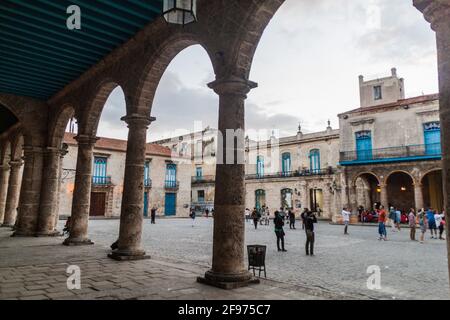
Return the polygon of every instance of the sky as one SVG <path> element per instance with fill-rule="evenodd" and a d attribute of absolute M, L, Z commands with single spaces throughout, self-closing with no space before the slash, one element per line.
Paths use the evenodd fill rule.
<path fill-rule="evenodd" d="M 246 129 L 261 132 L 260 137 L 269 134 L 274 130 L 278 136 L 295 135 L 300 122 L 304 133 L 325 130 L 329 119 L 333 128 L 338 128 L 337 114 L 359 107 L 358 75 L 363 75 L 367 79 L 389 76 L 392 67 L 396 67 L 399 76 L 405 79 L 406 97 L 410 97 L 438 92 L 436 45 L 434 34 L 420 12 L 413 7 L 411 0 L 286 0 L 266 29 L 259 45 L 253 63 L 250 79 L 260 85 L 250 92 L 246 104 Z M 214 80 L 214 74 L 207 53 L 199 46 L 192 46 L 181 52 L 171 63 L 164 74 L 157 91 L 152 109 L 152 115 L 158 119 L 150 125 L 147 140 L 151 141 L 183 134 L 207 127 L 217 128 L 218 116 L 218 97 L 206 84 Z M 127 126 L 118 119 L 125 114 L 125 104 L 122 90 L 118 87 L 111 94 L 105 106 L 98 130 L 98 136 L 127 139 Z"/>

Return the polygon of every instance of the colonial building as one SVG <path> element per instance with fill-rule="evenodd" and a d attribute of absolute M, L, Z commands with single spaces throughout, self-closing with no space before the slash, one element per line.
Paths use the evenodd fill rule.
<path fill-rule="evenodd" d="M 334 130 L 328 125 L 327 129 L 322 132 L 303 134 L 300 127 L 296 136 L 292 136 L 278 139 L 273 136 L 267 141 L 252 141 L 248 140 L 246 154 L 246 206 L 250 208 L 266 206 L 270 208 L 271 213 L 281 207 L 292 209 L 298 212 L 305 208 L 310 208 L 313 212 L 318 212 L 321 218 L 331 219 L 337 205 L 338 198 L 335 189 L 336 184 L 335 177 L 339 155 L 339 130 Z"/>
<path fill-rule="evenodd" d="M 385 206 L 391 205 L 405 211 L 414 208 L 431 207 L 442 211 L 443 205 L 440 128 L 439 115 L 439 98 L 437 94 L 427 95 L 405 99 L 403 79 L 399 79 L 394 68 L 390 77 L 367 81 L 360 75 L 361 108 L 339 114 L 340 132 L 340 156 L 342 195 L 342 202 L 350 207 L 355 211 L 359 205 L 370 208 L 381 203 Z"/>
<path fill-rule="evenodd" d="M 152 207 L 156 207 L 158 215 L 185 217 L 189 215 L 190 193 L 190 185 L 191 179 L 190 170 L 185 167 L 190 165 L 183 162 L 184 158 L 180 156 L 172 157 L 172 153 L 169 148 L 153 144 L 147 144 L 144 178 L 144 196 L 143 215 L 148 216 Z M 90 212 L 90 217 L 120 217 L 120 212 L 124 182 L 124 171 L 127 141 L 107 138 L 100 138 L 95 144 L 94 151 Z M 74 138 L 74 134 L 66 133 L 64 139 L 68 147 L 62 166 L 63 170 L 61 180 L 62 180 L 60 196 L 60 215 L 70 216 L 74 188 L 77 154 L 77 143 Z"/>
<path fill-rule="evenodd" d="M 170 148 L 173 156 L 181 156 L 191 160 L 190 174 L 191 176 L 191 207 L 195 209 L 198 214 L 206 209 L 212 210 L 214 206 L 215 180 L 217 140 L 218 130 L 208 127 L 203 130 L 188 134 L 167 139 L 155 141 L 152 143 Z"/>

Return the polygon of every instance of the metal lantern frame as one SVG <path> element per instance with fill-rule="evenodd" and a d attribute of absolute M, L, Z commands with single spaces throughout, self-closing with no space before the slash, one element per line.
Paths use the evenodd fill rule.
<path fill-rule="evenodd" d="M 197 0 L 164 0 L 163 15 L 165 19 L 168 23 L 185 25 L 190 23 L 197 22 L 197 3 L 196 5 Z M 182 21 L 170 21 L 170 14 L 177 13 L 182 15 Z M 189 1 L 190 5 L 188 9 L 181 6 L 181 1 Z M 187 20 L 188 17 L 192 19 Z"/>

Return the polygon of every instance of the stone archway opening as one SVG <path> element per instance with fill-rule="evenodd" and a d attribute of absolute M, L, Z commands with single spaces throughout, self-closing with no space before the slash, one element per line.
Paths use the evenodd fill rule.
<path fill-rule="evenodd" d="M 408 212 L 410 209 L 415 207 L 414 182 L 411 176 L 404 172 L 392 172 L 387 179 L 387 190 L 389 202 L 389 208 L 391 205 L 402 212 Z"/>
<path fill-rule="evenodd" d="M 437 170 L 427 173 L 422 179 L 422 186 L 423 198 L 424 202 L 423 202 L 425 209 L 431 208 L 434 210 L 438 210 L 438 212 L 442 212 L 444 209 L 444 196 L 443 189 L 442 170 Z"/>
<path fill-rule="evenodd" d="M 357 177 L 355 181 L 356 191 L 356 196 L 358 208 L 362 207 L 366 210 L 370 211 L 374 209 L 378 209 L 380 205 L 381 201 L 381 190 L 378 178 L 374 175 L 370 173 L 363 173 Z"/>

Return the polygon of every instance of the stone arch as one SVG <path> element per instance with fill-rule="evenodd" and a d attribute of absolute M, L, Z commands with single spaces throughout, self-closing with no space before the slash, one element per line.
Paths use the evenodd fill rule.
<path fill-rule="evenodd" d="M 428 174 L 439 171 L 442 171 L 442 168 L 438 167 L 431 169 L 426 171 L 422 173 L 421 174 L 419 178 L 419 183 L 422 184 L 423 184 L 423 181 Z"/>
<path fill-rule="evenodd" d="M 126 97 L 130 96 L 131 108 L 128 112 L 145 115 L 150 115 L 155 95 L 161 79 L 166 70 L 169 65 L 177 55 L 187 48 L 194 45 L 200 45 L 205 50 L 209 57 L 214 71 L 215 71 L 215 67 L 214 60 L 206 44 L 193 34 L 181 33 L 183 34 L 176 34 L 173 36 L 166 39 L 151 55 L 143 68 L 138 81 L 137 88 L 130 90 L 136 90 L 130 93 L 128 88 L 124 89 Z"/>
<path fill-rule="evenodd" d="M 380 179 L 374 172 L 368 171 L 363 171 L 358 173 L 352 178 L 351 185 L 349 186 L 354 187 L 356 186 L 356 182 L 358 178 L 362 177 L 364 175 L 370 175 L 374 177 L 378 182 L 378 184 L 381 184 L 381 180 Z"/>
<path fill-rule="evenodd" d="M 21 132 L 18 132 L 12 137 L 11 142 L 11 160 L 12 160 L 16 161 L 21 159 L 22 158 L 24 142 L 24 137 Z"/>
<path fill-rule="evenodd" d="M 414 186 L 417 182 L 417 181 L 414 176 L 414 175 L 407 171 L 403 170 L 395 170 L 390 172 L 385 176 L 384 181 L 385 184 L 388 184 L 389 180 L 390 177 L 394 174 L 399 173 L 403 173 L 409 176 L 411 179 Z"/>
<path fill-rule="evenodd" d="M 108 78 L 103 80 L 97 87 L 94 91 L 90 99 L 87 99 L 88 102 L 87 107 L 82 106 L 78 109 L 75 110 L 75 116 L 78 120 L 78 133 L 83 135 L 94 136 L 96 135 L 98 126 L 105 104 L 111 93 L 115 88 L 120 87 L 123 89 L 119 82 L 113 80 Z M 126 109 L 128 109 L 130 105 L 127 100 L 127 95 L 125 95 L 126 105 Z M 128 113 L 128 110 L 124 110 L 124 113 Z"/>
<path fill-rule="evenodd" d="M 48 141 L 48 146 L 51 147 L 59 148 L 63 141 L 66 128 L 69 121 L 75 114 L 75 108 L 70 104 L 66 104 L 61 107 L 53 118 L 49 120 Z"/>
<path fill-rule="evenodd" d="M 28 146 L 41 146 L 45 145 L 47 136 L 48 105 L 42 101 L 29 98 L 5 94 L 0 94 L 0 105 L 9 110 L 18 120 L 24 139 L 24 144 Z"/>
<path fill-rule="evenodd" d="M 235 71 L 236 75 L 241 76 L 248 80 L 253 60 L 253 59 L 259 43 L 264 32 L 269 23 L 279 9 L 286 0 L 265 0 L 254 2 L 252 9 L 248 10 L 248 19 L 242 23 L 242 36 L 238 38 L 236 48 L 236 69 Z"/>

